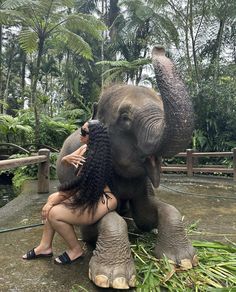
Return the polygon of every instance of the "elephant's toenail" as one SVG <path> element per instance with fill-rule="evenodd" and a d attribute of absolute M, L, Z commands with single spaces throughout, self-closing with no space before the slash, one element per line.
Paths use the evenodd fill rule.
<path fill-rule="evenodd" d="M 98 286 L 104 288 L 108 288 L 109 286 L 109 281 L 107 276 L 103 275 L 97 275 L 95 278 L 94 283 Z"/>
<path fill-rule="evenodd" d="M 129 287 L 125 278 L 123 277 L 119 277 L 115 279 L 114 280 L 112 284 L 112 287 L 115 289 L 129 289 Z"/>
<path fill-rule="evenodd" d="M 197 255 L 194 255 L 192 262 L 192 264 L 194 267 L 198 265 L 199 263 L 199 261 Z"/>
<path fill-rule="evenodd" d="M 136 285 L 136 276 L 134 275 L 132 275 L 129 281 L 129 286 L 131 287 L 135 287 Z"/>
<path fill-rule="evenodd" d="M 89 271 L 89 279 L 92 280 L 92 274 L 90 268 Z"/>
<path fill-rule="evenodd" d="M 181 259 L 180 269 L 183 270 L 188 270 L 192 268 L 192 264 L 191 260 L 187 259 L 183 259 L 182 261 Z"/>

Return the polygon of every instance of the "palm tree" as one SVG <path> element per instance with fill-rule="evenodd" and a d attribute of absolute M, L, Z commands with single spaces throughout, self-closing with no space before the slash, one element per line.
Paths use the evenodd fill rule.
<path fill-rule="evenodd" d="M 109 73 L 118 73 L 118 68 L 123 74 L 126 66 L 127 70 L 125 75 L 137 84 L 141 80 L 143 72 L 143 66 L 139 66 L 148 62 L 146 58 L 148 58 L 150 53 L 150 47 L 155 43 L 160 43 L 168 47 L 170 43 L 174 42 L 177 47 L 178 43 L 178 33 L 173 23 L 165 11 L 162 6 L 167 5 L 167 1 L 162 1 L 162 3 L 154 0 L 150 1 L 138 0 L 124 0 L 119 1 L 120 13 L 116 10 L 116 16 L 110 28 L 110 42 L 108 39 L 105 44 L 105 59 L 114 60 L 119 56 L 119 61 L 124 61 L 122 64 L 122 70 L 119 68 L 121 64 L 109 64 L 117 66 Z"/>
<path fill-rule="evenodd" d="M 36 61 L 33 67 L 31 79 L 31 98 L 30 105 L 33 107 L 35 116 L 35 136 L 36 144 L 39 143 L 39 127 L 40 121 L 38 109 L 37 88 L 39 77 L 41 63 L 43 54 L 45 53 L 46 43 L 49 42 L 59 41 L 67 45 L 68 48 L 75 54 L 79 54 L 87 59 L 92 59 L 92 50 L 88 43 L 84 40 L 83 35 L 88 34 L 97 39 L 101 39 L 101 31 L 105 29 L 103 23 L 93 16 L 80 13 L 74 13 L 75 0 L 41 0 L 37 1 L 33 0 L 6 0 L 2 5 L 3 10 L 0 10 L 1 24 L 16 25 L 20 26 L 21 30 L 19 36 L 19 41 L 22 48 L 28 53 L 35 53 Z"/>

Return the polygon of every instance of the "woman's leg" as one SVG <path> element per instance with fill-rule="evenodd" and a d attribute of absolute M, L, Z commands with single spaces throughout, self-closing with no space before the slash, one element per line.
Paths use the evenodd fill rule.
<path fill-rule="evenodd" d="M 72 261 L 84 253 L 79 243 L 74 230 L 73 225 L 89 225 L 94 223 L 104 216 L 110 211 L 115 209 L 117 205 L 116 197 L 112 197 L 108 202 L 105 202 L 101 199 L 98 204 L 97 208 L 93 216 L 86 209 L 82 214 L 79 209 L 72 209 L 68 208 L 65 204 L 60 204 L 55 206 L 50 210 L 48 219 L 50 223 L 54 230 L 60 234 L 67 244 L 68 248 L 67 253 Z M 55 259 L 59 262 L 59 259 Z"/>
<path fill-rule="evenodd" d="M 48 220 L 46 220 L 45 224 L 44 224 L 42 237 L 39 245 L 35 248 L 34 249 L 35 255 L 44 254 L 46 255 L 52 253 L 52 243 L 55 233 L 55 231 Z M 24 256 L 23 254 L 23 259 L 27 259 L 27 254 L 25 254 Z"/>
<path fill-rule="evenodd" d="M 83 250 L 78 241 L 74 228 L 72 224 L 57 219 L 57 213 L 59 208 L 55 210 L 50 211 L 49 216 L 50 223 L 57 232 L 64 239 L 68 246 L 67 253 L 71 261 L 72 261 L 79 257 L 83 254 Z M 60 263 L 60 259 L 56 258 L 56 261 Z"/>

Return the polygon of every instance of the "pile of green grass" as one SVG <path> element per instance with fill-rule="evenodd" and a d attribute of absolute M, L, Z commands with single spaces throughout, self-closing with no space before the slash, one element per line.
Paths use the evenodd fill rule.
<path fill-rule="evenodd" d="M 167 259 L 157 260 L 153 252 L 155 243 L 155 235 L 149 235 L 145 236 L 138 236 L 138 237 L 131 246 L 137 271 L 137 292 L 151 291 L 169 291 L 173 292 L 208 291 L 227 291 L 236 292 L 236 244 L 232 243 L 232 246 L 216 242 L 196 241 L 192 241 L 194 247 L 196 247 L 199 261 L 198 266 L 186 271 L 180 271 L 170 264 Z"/>

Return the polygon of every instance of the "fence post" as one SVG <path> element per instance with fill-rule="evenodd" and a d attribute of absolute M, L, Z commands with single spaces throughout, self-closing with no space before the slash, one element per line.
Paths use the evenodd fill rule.
<path fill-rule="evenodd" d="M 38 193 L 48 193 L 49 191 L 49 181 L 50 179 L 49 175 L 50 159 L 50 150 L 46 149 L 41 149 L 38 151 L 38 155 L 45 155 L 47 156 L 47 160 L 43 162 L 39 163 L 38 168 Z"/>
<path fill-rule="evenodd" d="M 236 181 L 236 148 L 233 148 L 233 180 Z"/>
<path fill-rule="evenodd" d="M 188 177 L 192 177 L 193 175 L 193 158 L 192 153 L 195 151 L 191 149 L 187 149 L 186 151 L 187 155 L 186 163 L 187 167 L 187 175 Z"/>

